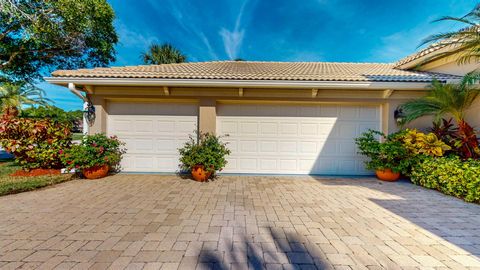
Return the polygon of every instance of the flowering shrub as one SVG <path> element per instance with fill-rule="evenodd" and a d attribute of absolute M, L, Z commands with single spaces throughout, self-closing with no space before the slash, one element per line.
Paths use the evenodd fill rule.
<path fill-rule="evenodd" d="M 61 158 L 67 169 L 75 169 L 80 170 L 97 166 L 109 165 L 112 170 L 119 170 L 119 164 L 125 151 L 123 147 L 124 143 L 120 141 L 114 136 L 108 137 L 104 134 L 97 134 L 85 136 L 82 142 L 78 145 L 74 145 L 69 149 L 65 151 L 60 151 Z"/>
<path fill-rule="evenodd" d="M 203 165 L 206 171 L 214 173 L 216 171 L 221 170 L 226 166 L 227 162 L 226 158 L 231 152 L 227 147 L 226 143 L 221 142 L 221 137 L 219 137 L 209 133 L 200 133 L 198 142 L 194 136 L 189 136 L 189 141 L 186 142 L 183 147 L 179 149 L 180 159 L 181 164 L 180 165 L 181 170 L 190 171 L 195 165 Z"/>
<path fill-rule="evenodd" d="M 9 152 L 15 156 L 15 160 L 23 169 L 48 168 L 62 168 L 62 163 L 60 157 L 59 152 L 69 148 L 71 144 L 71 135 L 69 126 L 63 125 L 47 119 L 35 119 L 17 118 L 18 111 L 14 110 L 10 110 L 1 117 L 0 122 L 0 144 Z"/>

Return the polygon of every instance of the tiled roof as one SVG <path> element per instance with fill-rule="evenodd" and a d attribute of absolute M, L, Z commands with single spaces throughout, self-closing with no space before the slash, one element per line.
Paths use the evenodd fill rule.
<path fill-rule="evenodd" d="M 53 77 L 92 78 L 135 78 L 168 79 L 200 79 L 223 80 L 275 80 L 298 81 L 363 81 L 386 82 L 430 82 L 435 78 L 441 81 L 458 78 L 457 76 L 444 74 L 396 69 L 395 64 L 375 63 L 347 63 L 325 62 L 263 62 L 241 61 L 219 61 L 215 62 L 196 62 L 175 64 L 130 66 L 73 70 L 59 70 L 52 73 Z"/>
<path fill-rule="evenodd" d="M 445 39 L 429 45 L 429 46 L 424 49 L 420 51 L 403 58 L 395 63 L 395 67 L 398 68 L 404 65 L 427 56 L 429 57 L 423 60 L 428 62 L 429 61 L 434 60 L 436 56 L 442 57 L 446 51 L 451 51 L 458 50 L 466 40 L 462 35 L 458 35 L 458 37 L 453 37 Z M 458 32 L 469 32 L 471 31 L 480 33 L 480 28 L 477 24 L 469 27 L 458 30 Z M 442 50 L 442 52 L 439 51 Z"/>
<path fill-rule="evenodd" d="M 441 44 L 436 44 L 429 46 L 426 48 L 420 51 L 403 58 L 395 63 L 393 67 L 398 68 L 403 65 L 407 64 L 411 62 L 429 55 L 433 55 L 433 54 L 441 49 L 446 48 L 447 44 L 443 44 L 439 43 Z"/>

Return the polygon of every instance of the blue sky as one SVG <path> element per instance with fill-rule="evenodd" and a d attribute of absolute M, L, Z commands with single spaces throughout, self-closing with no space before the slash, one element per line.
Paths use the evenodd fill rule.
<path fill-rule="evenodd" d="M 228 60 L 238 58 L 260 61 L 330 61 L 353 62 L 393 62 L 415 51 L 422 39 L 431 34 L 456 29 L 459 25 L 448 23 L 431 23 L 431 21 L 445 15 L 460 16 L 465 14 L 473 8 L 477 0 L 352 0 L 214 0 L 109 0 L 117 15 L 115 25 L 120 41 L 117 47 L 117 59 L 111 66 L 137 65 L 142 63 L 139 55 L 153 42 L 169 42 L 185 53 L 190 61 Z M 44 83 L 40 85 L 47 91 L 48 97 L 55 101 L 55 105 L 67 109 L 81 109 L 81 101 L 63 87 L 55 87 Z"/>

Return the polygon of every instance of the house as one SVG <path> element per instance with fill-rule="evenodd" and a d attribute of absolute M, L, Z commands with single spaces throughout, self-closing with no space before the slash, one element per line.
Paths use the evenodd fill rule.
<path fill-rule="evenodd" d="M 122 164 L 124 171 L 133 172 L 175 172 L 179 166 L 177 150 L 194 130 L 230 135 L 224 138 L 232 152 L 224 172 L 235 173 L 360 175 L 371 173 L 364 169 L 362 157 L 357 154 L 354 139 L 368 129 L 376 129 L 387 133 L 397 131 L 395 110 L 404 101 L 424 95 L 426 89 L 434 79 L 444 82 L 458 81 L 465 72 L 472 70 L 479 65 L 459 67 L 451 57 L 428 62 L 428 57 L 443 50 L 429 48 L 395 63 L 274 62 L 226 61 L 143 66 L 133 66 L 56 71 L 46 80 L 51 83 L 70 87 L 72 91 L 83 90 L 96 109 L 96 120 L 90 128 L 89 133 L 105 132 L 109 135 L 116 135 L 125 142 L 128 150 Z M 469 119 L 475 126 L 480 126 L 478 104 L 477 110 L 470 112 Z M 431 119 L 422 119 L 412 124 L 419 128 L 425 128 L 431 125 Z"/>

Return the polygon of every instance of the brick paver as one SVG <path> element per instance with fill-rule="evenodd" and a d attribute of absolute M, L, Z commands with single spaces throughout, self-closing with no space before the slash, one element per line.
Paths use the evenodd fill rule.
<path fill-rule="evenodd" d="M 480 269 L 480 206 L 466 203 L 460 200 L 404 182 L 386 183 L 369 178 L 334 178 L 302 176 L 223 176 L 209 183 L 199 183 L 174 176 L 122 174 L 95 181 L 76 180 L 50 188 L 0 198 L 0 269 L 7 269 L 219 269 Z"/>

